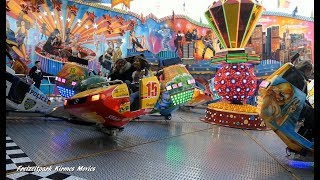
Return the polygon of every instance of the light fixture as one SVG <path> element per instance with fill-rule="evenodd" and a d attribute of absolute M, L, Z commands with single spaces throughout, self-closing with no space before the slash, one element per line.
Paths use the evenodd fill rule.
<path fill-rule="evenodd" d="M 178 87 L 177 84 L 173 84 L 172 87 L 174 89 Z"/>
<path fill-rule="evenodd" d="M 96 101 L 100 99 L 100 94 L 96 94 L 98 95 L 94 95 L 91 97 L 91 101 Z"/>

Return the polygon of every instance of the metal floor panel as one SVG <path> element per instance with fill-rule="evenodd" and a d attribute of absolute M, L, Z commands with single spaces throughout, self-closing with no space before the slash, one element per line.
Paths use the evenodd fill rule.
<path fill-rule="evenodd" d="M 313 179 L 313 170 L 298 170 L 287 167 L 288 160 L 285 156 L 285 144 L 271 131 L 251 131 L 217 126 L 204 123 L 199 120 L 206 113 L 200 109 L 186 112 L 178 111 L 174 113 L 171 120 L 166 122 L 159 117 L 145 116 L 138 120 L 130 123 L 115 137 L 110 137 L 98 131 L 95 127 L 72 124 L 61 120 L 29 117 L 9 117 L 6 126 L 7 133 L 22 150 L 39 166 L 49 165 L 78 166 L 95 166 L 96 170 L 92 172 L 84 172 L 74 171 L 67 174 L 88 179 L 293 179 L 297 176 L 303 179 Z M 287 171 L 292 170 L 294 175 Z"/>
<path fill-rule="evenodd" d="M 98 167 L 95 173 L 89 173 L 79 174 L 76 172 L 71 172 L 78 176 L 90 179 L 177 179 L 293 179 L 293 176 L 283 168 L 265 152 L 260 149 L 257 144 L 251 141 L 245 136 L 238 138 L 222 135 L 218 138 L 209 136 L 205 133 L 199 132 L 194 133 L 159 141 L 141 145 L 136 147 L 126 149 L 126 151 L 118 151 L 108 153 L 87 159 L 82 159 L 75 161 L 64 163 L 63 166 L 76 166 L 83 165 L 88 166 L 94 164 Z M 243 144 L 242 148 L 237 148 L 233 142 L 235 140 Z"/>
<path fill-rule="evenodd" d="M 191 167 L 201 169 L 206 169 L 207 173 L 205 179 L 222 178 L 224 174 L 233 174 L 242 175 L 239 177 L 251 178 L 256 179 L 261 176 L 273 176 L 280 173 L 289 175 L 284 169 L 265 152 L 260 149 L 255 142 L 251 141 L 247 136 L 231 136 L 219 134 L 211 135 L 205 132 L 197 132 L 199 133 L 190 134 L 166 141 L 167 142 L 158 142 L 155 144 L 149 144 L 140 146 L 130 149 L 130 151 L 136 152 L 142 155 L 147 155 L 151 158 L 156 158 L 166 162 L 171 161 L 175 163 L 185 164 L 183 166 Z M 212 172 L 216 172 L 213 175 Z"/>
<path fill-rule="evenodd" d="M 300 168 L 290 165 L 297 161 L 292 160 L 288 157 L 287 156 L 286 151 L 286 147 L 287 147 L 283 141 L 272 131 L 271 132 L 266 134 L 258 133 L 255 131 L 250 131 L 246 130 L 246 132 L 250 135 L 271 154 L 275 158 L 289 170 L 291 171 L 301 179 L 313 179 L 314 171 L 313 173 L 313 168 L 309 166 L 309 167 Z M 314 159 L 312 158 L 303 158 L 307 161 L 314 161 Z"/>
<path fill-rule="evenodd" d="M 30 156 L 37 165 L 46 165 L 81 156 L 86 156 L 89 154 L 112 150 L 113 149 L 135 146 L 135 145 L 179 135 L 197 130 L 201 128 L 209 128 L 212 126 L 198 121 L 198 123 L 176 122 L 155 121 L 143 122 L 132 122 L 126 126 L 124 131 L 120 133 L 115 137 L 110 137 L 100 132 L 93 126 L 85 126 L 73 124 L 62 121 L 49 121 L 44 118 L 21 117 L 16 120 L 11 120 L 7 121 L 7 131 L 8 135 L 12 134 L 12 138 Z M 37 147 L 46 147 L 40 149 Z"/>

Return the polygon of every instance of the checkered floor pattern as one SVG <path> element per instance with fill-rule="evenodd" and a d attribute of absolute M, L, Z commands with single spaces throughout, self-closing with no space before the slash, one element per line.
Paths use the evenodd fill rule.
<path fill-rule="evenodd" d="M 19 172 L 5 176 L 7 177 L 7 180 L 16 180 L 14 179 L 23 180 L 85 180 L 85 179 L 74 176 L 69 175 L 59 172 L 50 171 L 48 172 Z"/>
<path fill-rule="evenodd" d="M 7 180 L 11 180 L 15 179 L 24 180 L 24 179 L 29 180 L 29 179 L 36 180 L 40 179 L 42 180 L 46 179 L 47 180 L 79 180 L 83 180 L 85 179 L 63 173 L 55 171 L 41 172 L 16 172 L 18 166 L 26 167 L 30 166 L 36 166 L 36 165 L 19 147 L 7 134 L 6 139 L 6 174 Z"/>
<path fill-rule="evenodd" d="M 21 165 L 21 166 L 25 167 L 30 166 L 36 166 L 36 165 L 17 145 L 9 136 L 6 136 L 6 170 L 7 172 L 11 172 L 16 171 L 17 167 Z"/>

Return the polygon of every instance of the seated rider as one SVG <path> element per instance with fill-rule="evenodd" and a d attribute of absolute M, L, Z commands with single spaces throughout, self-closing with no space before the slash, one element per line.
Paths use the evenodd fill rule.
<path fill-rule="evenodd" d="M 135 68 L 131 65 L 132 64 L 124 59 L 118 59 L 115 63 L 113 68 L 112 68 L 111 72 L 108 77 L 109 78 L 112 80 L 120 80 L 124 82 L 128 81 L 131 82 L 132 82 L 132 74 L 135 70 Z"/>
<path fill-rule="evenodd" d="M 313 79 L 314 73 L 313 75 L 314 70 L 313 66 L 310 61 L 305 60 L 299 62 L 295 65 L 296 71 L 298 73 L 294 73 L 294 71 L 288 71 L 282 76 L 289 82 L 297 88 L 304 92 L 307 96 L 307 82 L 309 79 Z M 303 124 L 299 129 L 297 133 L 301 135 L 310 141 L 312 141 L 312 140 L 314 136 L 313 132 L 314 130 L 314 110 L 306 98 L 306 101 L 301 103 L 305 104 L 304 105 L 299 117 L 300 122 L 302 119 L 303 123 Z"/>
<path fill-rule="evenodd" d="M 133 103 L 135 99 L 139 97 L 139 80 L 143 78 L 152 76 L 152 74 L 150 70 L 150 65 L 146 59 L 141 56 L 136 56 L 134 59 L 133 63 L 133 67 L 137 70 L 132 73 L 132 80 L 133 78 L 132 84 L 129 84 L 128 81 L 126 82 L 128 86 L 132 93 L 131 92 L 130 99 L 130 104 L 132 104 Z"/>
<path fill-rule="evenodd" d="M 311 79 L 314 79 L 314 69 L 313 65 L 310 61 L 306 60 L 301 60 L 303 61 L 298 62 L 295 66 L 302 74 L 307 81 Z"/>
<path fill-rule="evenodd" d="M 310 141 L 313 141 L 314 136 L 313 131 L 314 133 L 314 110 L 308 100 L 306 100 L 306 102 L 302 111 L 300 115 L 300 119 L 304 119 L 303 124 L 303 126 L 299 128 L 298 133 Z M 305 80 L 308 81 L 311 79 L 314 79 L 314 68 L 310 61 L 304 60 L 299 62 L 295 65 L 295 66 L 298 71 L 303 75 Z M 304 91 L 307 95 L 307 89 L 305 86 L 305 91 Z"/>

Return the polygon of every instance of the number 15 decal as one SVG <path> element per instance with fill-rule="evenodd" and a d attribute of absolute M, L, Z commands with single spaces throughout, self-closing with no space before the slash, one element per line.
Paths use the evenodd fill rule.
<path fill-rule="evenodd" d="M 155 82 L 149 82 L 147 85 L 146 83 L 148 95 L 146 96 L 151 97 L 158 95 L 157 94 L 158 89 L 156 85 L 158 84 Z"/>

